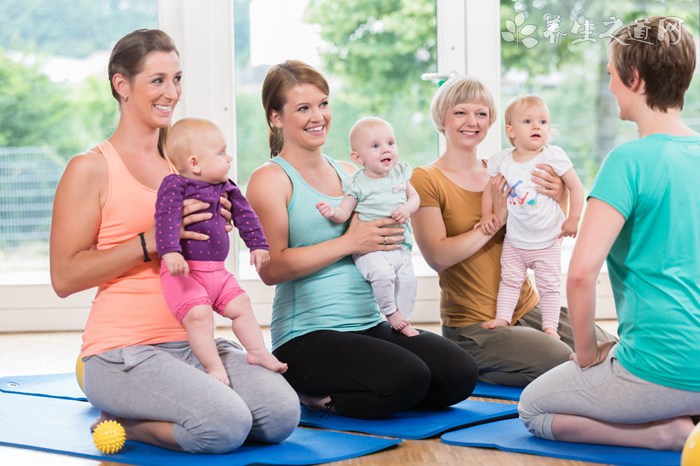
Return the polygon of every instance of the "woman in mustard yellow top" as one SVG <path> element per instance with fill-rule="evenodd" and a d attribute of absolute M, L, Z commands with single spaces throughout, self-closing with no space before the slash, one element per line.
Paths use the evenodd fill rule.
<path fill-rule="evenodd" d="M 479 81 L 462 76 L 449 79 L 435 94 L 431 107 L 434 125 L 445 136 L 446 148 L 437 160 L 430 164 L 415 169 L 411 180 L 421 199 L 420 208 L 412 216 L 415 239 L 427 263 L 438 272 L 441 295 L 440 307 L 443 335 L 466 349 L 478 363 L 480 380 L 512 386 L 524 386 L 549 369 L 567 361 L 572 351 L 573 341 L 567 311 L 562 309 L 558 330 L 561 340 L 541 332 L 541 314 L 537 306 L 538 296 L 529 282 L 525 282 L 510 326 L 489 329 L 483 323 L 495 318 L 497 297 L 500 278 L 500 259 L 504 236 L 503 228 L 492 236 L 479 229 L 481 196 L 485 189 L 494 189 L 494 198 L 503 198 L 505 180 L 499 176 L 491 183 L 484 161 L 477 157 L 477 148 L 496 119 L 496 111 L 491 94 Z M 559 200 L 564 194 L 563 183 L 549 166 L 540 166 L 542 170 L 532 174 L 541 188 L 539 192 Z M 598 328 L 598 337 L 602 342 L 615 339 Z M 505 204 L 500 213 L 501 224 L 505 224 Z"/>
<path fill-rule="evenodd" d="M 125 427 L 127 438 L 171 449 L 207 453 L 230 452 L 248 439 L 260 442 L 280 442 L 289 436 L 299 421 L 299 402 L 295 393 L 280 374 L 246 362 L 245 352 L 235 343 L 221 339 L 216 342 L 234 389 L 207 374 L 189 347 L 186 331 L 170 312 L 162 294 L 154 234 L 156 190 L 171 169 L 163 155 L 162 137 L 181 94 L 181 71 L 178 53 L 171 38 L 160 30 L 137 30 L 117 41 L 109 61 L 109 77 L 113 95 L 119 104 L 120 118 L 116 129 L 110 138 L 89 151 L 70 160 L 55 194 L 50 247 L 51 276 L 54 289 L 60 297 L 97 286 L 98 290 L 83 333 L 84 388 L 88 400 L 103 412 L 101 418 L 117 418 Z M 183 208 L 185 215 L 208 206 L 195 202 Z M 186 232 L 183 237 L 207 241 L 207 236 Z M 187 216 L 187 223 L 203 220 L 201 213 Z"/>

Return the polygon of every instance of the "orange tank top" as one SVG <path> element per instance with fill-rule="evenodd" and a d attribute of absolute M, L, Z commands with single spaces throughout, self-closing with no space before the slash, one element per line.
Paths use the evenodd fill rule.
<path fill-rule="evenodd" d="M 82 358 L 120 347 L 187 340 L 187 332 L 170 311 L 162 295 L 159 271 L 159 260 L 139 264 L 121 276 L 99 286 L 89 314 L 83 335 Z M 151 228 L 154 223 L 155 206 L 157 191 L 144 186 L 133 177 L 110 142 L 106 141 L 97 146 L 106 161 L 108 183 L 106 201 L 101 212 L 102 217 L 95 246 L 97 250 L 108 249 L 124 242 Z"/>

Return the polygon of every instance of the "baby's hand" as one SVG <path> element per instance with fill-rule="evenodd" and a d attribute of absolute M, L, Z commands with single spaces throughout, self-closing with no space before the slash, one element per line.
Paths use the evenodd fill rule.
<path fill-rule="evenodd" d="M 170 252 L 172 253 L 167 253 L 162 256 L 161 259 L 165 264 L 171 276 L 175 276 L 183 274 L 188 276 L 189 272 L 189 267 L 187 263 L 181 253 L 175 252 Z"/>
<path fill-rule="evenodd" d="M 405 203 L 395 207 L 391 214 L 391 218 L 392 218 L 398 222 L 404 224 L 410 217 L 411 212 L 409 207 Z"/>
<path fill-rule="evenodd" d="M 316 207 L 323 217 L 324 216 L 325 218 L 329 218 L 335 215 L 335 209 L 331 206 L 325 202 L 321 201 L 316 204 Z"/>
<path fill-rule="evenodd" d="M 578 222 L 573 219 L 568 219 L 563 222 L 559 238 L 568 237 L 575 238 L 577 234 L 578 228 Z"/>
<path fill-rule="evenodd" d="M 270 260 L 270 255 L 268 250 L 262 249 L 257 249 L 250 252 L 250 265 L 255 265 L 256 272 L 259 272 L 261 268 L 262 268 L 268 264 Z"/>
<path fill-rule="evenodd" d="M 506 320 L 500 319 L 493 319 L 484 323 L 483 322 L 482 327 L 490 330 L 499 327 L 505 326 L 509 326 L 510 324 Z"/>
<path fill-rule="evenodd" d="M 483 216 L 479 223 L 480 223 L 482 229 L 486 234 L 490 235 L 494 235 L 501 227 L 501 223 L 497 216 L 494 213 L 490 213 L 484 216 Z"/>

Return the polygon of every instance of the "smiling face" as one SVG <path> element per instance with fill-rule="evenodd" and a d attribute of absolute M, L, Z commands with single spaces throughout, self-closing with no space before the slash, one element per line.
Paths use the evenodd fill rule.
<path fill-rule="evenodd" d="M 182 71 L 177 53 L 156 51 L 148 54 L 144 60 L 142 70 L 129 80 L 118 74 L 114 77 L 115 87 L 124 98 L 121 105 L 121 109 L 123 113 L 127 112 L 132 116 L 151 128 L 162 128 L 169 125 L 176 105 L 179 100 L 182 91 L 181 84 Z"/>
<path fill-rule="evenodd" d="M 461 102 L 446 111 L 444 122 L 444 134 L 448 144 L 457 147 L 465 149 L 475 149 L 478 144 L 483 141 L 487 135 L 491 120 L 488 105 L 478 102 Z"/>
<path fill-rule="evenodd" d="M 313 84 L 299 84 L 288 90 L 286 101 L 281 112 L 271 111 L 271 120 L 273 125 L 282 130 L 284 141 L 284 150 L 295 147 L 310 151 L 320 150 L 326 140 L 330 127 L 332 116 L 328 95 Z"/>
<path fill-rule="evenodd" d="M 506 133 L 518 152 L 525 154 L 531 154 L 540 152 L 543 147 L 547 142 L 550 134 L 549 112 L 546 106 L 540 105 L 529 105 L 525 104 L 516 106 L 511 113 L 510 123 L 506 125 Z"/>
<path fill-rule="evenodd" d="M 350 135 L 351 157 L 354 162 L 363 166 L 365 174 L 371 178 L 384 178 L 396 164 L 399 158 L 399 154 L 395 136 L 392 127 L 382 120 L 372 118 L 359 121 L 352 129 Z"/>

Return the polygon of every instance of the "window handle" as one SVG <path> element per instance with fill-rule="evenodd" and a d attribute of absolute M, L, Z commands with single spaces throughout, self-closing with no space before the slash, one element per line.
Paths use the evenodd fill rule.
<path fill-rule="evenodd" d="M 447 73 L 423 73 L 421 76 L 421 80 L 426 81 L 431 81 L 439 87 L 446 81 L 450 78 L 457 75 L 457 71 L 451 71 Z"/>

